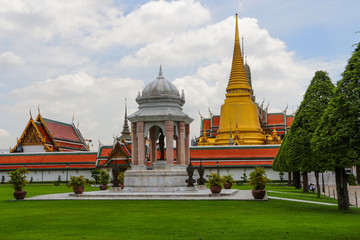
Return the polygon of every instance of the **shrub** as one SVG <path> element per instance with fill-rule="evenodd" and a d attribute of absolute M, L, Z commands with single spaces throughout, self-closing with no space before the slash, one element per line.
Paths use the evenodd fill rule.
<path fill-rule="evenodd" d="M 110 174 L 105 170 L 101 170 L 99 174 L 99 180 L 100 184 L 105 185 L 107 185 L 109 183 L 110 179 Z"/>
<path fill-rule="evenodd" d="M 119 172 L 118 177 L 119 182 L 120 184 L 124 184 L 124 172 Z"/>
<path fill-rule="evenodd" d="M 96 168 L 95 170 L 94 168 L 91 172 L 91 177 L 95 179 L 95 183 L 97 184 L 99 179 L 100 171 L 100 170 Z"/>
<path fill-rule="evenodd" d="M 221 182 L 222 184 L 221 180 L 220 175 L 216 173 L 210 173 L 212 174 L 208 175 L 208 179 L 207 184 L 209 186 L 221 186 Z"/>
<path fill-rule="evenodd" d="M 74 188 L 75 188 L 79 187 L 84 186 L 86 185 L 88 180 L 83 176 L 81 175 L 79 176 L 70 176 L 70 180 L 68 186 Z"/>
<path fill-rule="evenodd" d="M 18 169 L 15 171 L 13 171 L 9 172 L 9 176 L 10 178 L 9 183 L 12 184 L 15 191 L 22 191 L 22 190 L 28 182 L 29 183 L 26 179 L 26 176 L 25 176 L 28 172 L 28 170 L 24 167 L 19 169 Z"/>
<path fill-rule="evenodd" d="M 241 178 L 243 181 L 243 183 L 247 182 L 247 176 L 245 172 L 244 172 Z"/>
<path fill-rule="evenodd" d="M 221 177 L 221 182 L 224 183 L 234 183 L 233 175 L 229 173 L 228 175 L 225 175 Z"/>
<path fill-rule="evenodd" d="M 355 182 L 355 176 L 352 174 L 347 175 L 348 177 L 348 184 L 351 185 L 356 185 Z"/>
<path fill-rule="evenodd" d="M 263 167 L 256 167 L 255 170 L 250 173 L 250 176 L 248 180 L 250 185 L 254 187 L 255 190 L 262 190 L 265 188 L 266 184 L 269 180 L 266 176 L 265 171 Z"/>

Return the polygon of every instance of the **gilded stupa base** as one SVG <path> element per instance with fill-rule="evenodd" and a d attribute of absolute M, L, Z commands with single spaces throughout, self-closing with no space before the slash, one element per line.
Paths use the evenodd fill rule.
<path fill-rule="evenodd" d="M 230 131 L 227 131 L 219 132 L 215 140 L 214 145 L 261 145 L 265 144 L 266 139 L 265 136 L 257 131 L 250 131 L 252 130 L 244 131 L 240 131 L 235 129 L 236 134 L 230 134 Z"/>

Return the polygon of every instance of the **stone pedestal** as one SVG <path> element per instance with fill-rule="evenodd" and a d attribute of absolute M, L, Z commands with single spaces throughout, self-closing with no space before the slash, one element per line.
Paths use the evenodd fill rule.
<path fill-rule="evenodd" d="M 153 163 L 153 170 L 147 170 L 145 166 L 132 166 L 132 169 L 125 172 L 125 177 L 124 182 L 125 188 L 122 190 L 125 192 L 177 192 L 186 190 L 186 185 L 185 181 L 188 177 L 185 165 L 172 165 L 168 164 L 164 161 L 158 161 Z"/>
<path fill-rule="evenodd" d="M 122 188 L 120 187 L 111 187 L 109 191 L 110 192 L 114 193 L 119 192 L 123 191 L 122 190 Z"/>

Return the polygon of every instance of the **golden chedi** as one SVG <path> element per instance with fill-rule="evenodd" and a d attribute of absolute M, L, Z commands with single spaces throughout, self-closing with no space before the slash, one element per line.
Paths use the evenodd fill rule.
<path fill-rule="evenodd" d="M 238 29 L 237 13 L 236 16 L 235 40 L 231 72 L 227 88 L 226 89 L 226 98 L 224 103 L 221 108 L 220 123 L 218 133 L 215 140 L 214 145 L 227 145 L 231 144 L 242 145 L 254 145 L 265 144 L 266 139 L 262 131 L 259 118 L 257 105 L 252 101 L 252 89 L 249 84 L 246 75 L 244 67 L 243 58 L 241 53 Z"/>

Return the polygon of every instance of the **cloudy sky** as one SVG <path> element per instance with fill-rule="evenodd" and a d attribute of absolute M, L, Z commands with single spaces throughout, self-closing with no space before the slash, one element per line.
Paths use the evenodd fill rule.
<path fill-rule="evenodd" d="M 24 1 L 14 0 L 0 0 L 0 149 L 8 149 L 16 144 L 16 138 L 20 136 L 28 121 L 30 108 L 35 118 L 39 106 L 43 117 L 71 123 L 73 116 L 84 136 L 95 141 L 92 150 L 97 150 L 98 138 L 104 144 L 111 144 L 113 136 L 120 135 L 123 123 L 125 98 L 128 98 L 128 113 L 137 111 L 136 96 L 148 83 L 156 78 L 161 63 L 165 78 L 173 82 L 180 89 L 185 89 L 186 100 L 184 111 L 194 119 L 191 129 L 191 137 L 199 135 L 199 111 L 207 117 L 209 108 L 214 114 L 218 114 L 223 103 L 226 85 L 229 77 L 234 38 L 235 12 L 239 12 L 239 31 L 245 42 L 245 54 L 252 71 L 253 86 L 257 102 L 270 102 L 269 110 L 273 112 L 284 110 L 289 104 L 288 112 L 295 110 L 300 103 L 303 95 L 316 70 L 326 70 L 334 83 L 338 81 L 355 44 L 359 42 L 360 20 L 359 16 L 360 0 L 337 1 L 331 0 L 310 1 L 264 0 L 223 1 L 213 0 L 146 1 L 76 0 L 61 1 L 41 0 Z"/>

